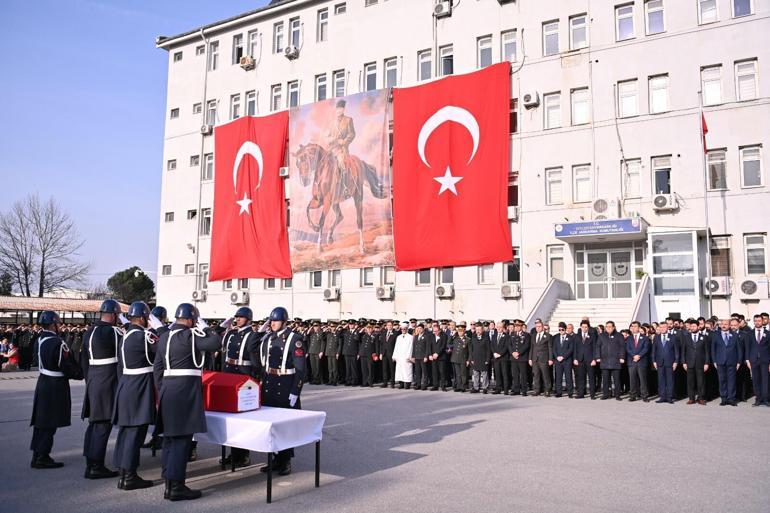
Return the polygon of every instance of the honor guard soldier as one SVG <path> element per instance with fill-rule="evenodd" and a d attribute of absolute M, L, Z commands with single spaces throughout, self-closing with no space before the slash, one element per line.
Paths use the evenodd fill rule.
<path fill-rule="evenodd" d="M 260 335 L 252 330 L 251 325 L 253 318 L 252 310 L 247 307 L 240 307 L 234 315 L 235 323 L 235 328 L 228 331 L 224 336 L 223 347 L 224 358 L 222 367 L 225 373 L 243 374 L 255 378 L 259 376 L 259 362 L 258 355 Z M 250 455 L 248 450 L 232 447 L 230 455 L 220 462 L 221 465 L 230 466 L 234 458 L 236 467 L 250 466 Z"/>
<path fill-rule="evenodd" d="M 38 324 L 43 328 L 37 343 L 37 354 L 39 374 L 34 395 L 31 421 L 30 425 L 34 427 L 30 449 L 34 452 L 30 466 L 36 469 L 49 469 L 62 467 L 63 463 L 54 461 L 50 456 L 57 428 L 69 426 L 71 422 L 71 400 L 69 379 L 82 379 L 81 369 L 66 345 L 59 336 L 58 332 L 61 322 L 59 315 L 52 311 L 43 311 L 38 318 Z"/>
<path fill-rule="evenodd" d="M 165 307 L 161 306 L 155 306 L 151 311 L 151 316 L 154 316 L 162 325 L 152 330 L 158 339 L 165 332 L 169 331 L 167 315 L 167 311 Z M 152 449 L 153 451 L 160 450 L 162 446 L 162 442 L 158 432 L 157 423 L 154 427 L 152 436 L 150 440 L 141 447 L 145 449 Z"/>
<path fill-rule="evenodd" d="M 120 304 L 113 299 L 106 299 L 100 307 L 100 317 L 85 333 L 80 359 L 86 383 L 86 387 L 81 417 L 89 422 L 84 439 L 84 455 L 87 463 L 84 478 L 91 479 L 111 478 L 118 476 L 118 472 L 108 469 L 104 464 L 108 440 L 111 432 L 115 393 L 118 380 L 118 363 L 117 352 L 122 336 L 122 329 L 118 327 L 121 310 Z"/>
<path fill-rule="evenodd" d="M 323 379 L 322 376 L 321 359 L 324 354 L 324 350 L 326 334 L 321 331 L 320 322 L 314 321 L 312 325 L 312 330 L 308 338 L 308 351 L 312 375 L 311 384 L 318 385 L 322 384 Z"/>
<path fill-rule="evenodd" d="M 275 307 L 269 315 L 271 332 L 265 335 L 262 339 L 260 350 L 261 363 L 263 371 L 262 384 L 262 399 L 263 405 L 273 407 L 301 409 L 300 395 L 306 374 L 306 354 L 305 343 L 301 335 L 295 333 L 286 326 L 288 319 L 288 311 L 282 307 Z M 272 469 L 278 471 L 279 475 L 285 476 L 291 474 L 291 459 L 294 455 L 293 448 L 279 452 L 272 462 Z M 261 468 L 261 472 L 267 472 L 268 466 Z"/>
<path fill-rule="evenodd" d="M 339 382 L 339 359 L 340 355 L 339 336 L 339 330 L 336 322 L 330 322 L 325 334 L 325 350 L 328 373 L 328 385 L 337 386 Z"/>
<path fill-rule="evenodd" d="M 119 380 L 115 397 L 115 406 L 111 422 L 119 428 L 114 453 L 114 464 L 119 470 L 120 474 L 118 488 L 125 490 L 141 489 L 151 487 L 154 482 L 140 478 L 136 471 L 139 465 L 141 445 L 147 433 L 149 425 L 155 423 L 156 407 L 156 396 L 153 378 L 153 365 L 157 336 L 147 328 L 150 310 L 146 303 L 139 301 L 130 304 L 127 315 L 129 324 L 121 342 L 118 354 L 119 363 L 118 368 Z"/>
<path fill-rule="evenodd" d="M 163 435 L 162 476 L 166 481 L 165 499 L 173 501 L 197 499 L 201 496 L 200 490 L 191 490 L 185 484 L 187 462 L 191 451 L 193 434 L 207 432 L 203 402 L 201 373 L 205 353 L 220 350 L 222 340 L 211 328 L 200 322 L 197 308 L 188 302 L 178 305 L 175 315 L 176 321 L 159 339 L 154 362 L 154 376 L 159 395 L 157 420 L 159 431 Z"/>
<path fill-rule="evenodd" d="M 450 356 L 450 360 L 452 364 L 455 378 L 454 387 L 454 392 L 465 392 L 467 388 L 467 378 L 469 359 L 469 350 L 470 338 L 466 331 L 467 326 L 465 322 L 461 322 L 456 325 L 457 331 L 450 340 L 452 351 Z"/>

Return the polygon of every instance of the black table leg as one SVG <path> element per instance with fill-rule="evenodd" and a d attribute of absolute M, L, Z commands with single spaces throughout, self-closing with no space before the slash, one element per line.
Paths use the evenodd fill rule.
<path fill-rule="evenodd" d="M 235 472 L 236 467 L 236 463 L 235 458 L 233 453 L 233 449 L 231 446 L 230 450 L 231 466 L 231 472 Z"/>
<path fill-rule="evenodd" d="M 221 453 L 220 468 L 223 472 L 226 468 L 225 464 L 226 452 L 226 448 L 223 444 L 221 447 Z"/>
<path fill-rule="evenodd" d="M 317 489 L 320 485 L 320 440 L 315 443 L 315 486 Z"/>
<path fill-rule="evenodd" d="M 268 456 L 267 463 L 268 467 L 267 474 L 267 502 L 268 504 L 272 502 L 272 474 L 273 460 L 273 456 L 272 452 L 268 452 Z"/>

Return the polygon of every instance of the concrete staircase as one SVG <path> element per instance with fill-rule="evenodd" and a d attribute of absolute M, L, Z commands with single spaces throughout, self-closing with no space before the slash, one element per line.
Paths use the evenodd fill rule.
<path fill-rule="evenodd" d="M 548 321 L 551 333 L 558 332 L 558 322 L 572 323 L 578 332 L 580 320 L 584 317 L 589 317 L 592 326 L 605 323 L 609 320 L 613 320 L 618 330 L 627 328 L 631 321 L 635 303 L 635 299 L 611 299 L 571 300 L 559 299 Z"/>

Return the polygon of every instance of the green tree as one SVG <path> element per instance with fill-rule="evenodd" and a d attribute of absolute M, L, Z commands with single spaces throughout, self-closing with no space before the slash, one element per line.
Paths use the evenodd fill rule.
<path fill-rule="evenodd" d="M 141 301 L 150 302 L 154 297 L 155 293 L 153 281 L 137 265 L 115 273 L 107 282 L 107 287 L 115 299 L 125 303 L 130 303 L 134 301 Z"/>
<path fill-rule="evenodd" d="M 13 278 L 9 272 L 3 272 L 0 276 L 0 295 L 11 295 L 13 286 Z"/>

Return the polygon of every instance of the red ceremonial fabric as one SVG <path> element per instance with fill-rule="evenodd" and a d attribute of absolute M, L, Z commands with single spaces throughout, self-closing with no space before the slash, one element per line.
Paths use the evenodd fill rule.
<path fill-rule="evenodd" d="M 395 261 L 397 270 L 409 270 L 434 267 L 474 265 L 510 261 L 512 257 L 511 237 L 507 213 L 507 190 L 510 161 L 509 134 L 510 63 L 501 63 L 470 74 L 445 78 L 425 85 L 394 90 L 393 204 Z"/>
<path fill-rule="evenodd" d="M 264 117 L 245 117 L 215 128 L 215 187 L 209 281 L 243 278 L 288 278 L 292 276 L 290 264 L 283 179 L 279 175 L 279 168 L 284 165 L 288 125 L 288 112 L 282 112 Z"/>
<path fill-rule="evenodd" d="M 708 133 L 708 129 L 704 114 L 702 113 L 701 112 L 702 122 L 702 131 L 703 145 L 704 153 L 707 152 L 706 135 Z"/>

